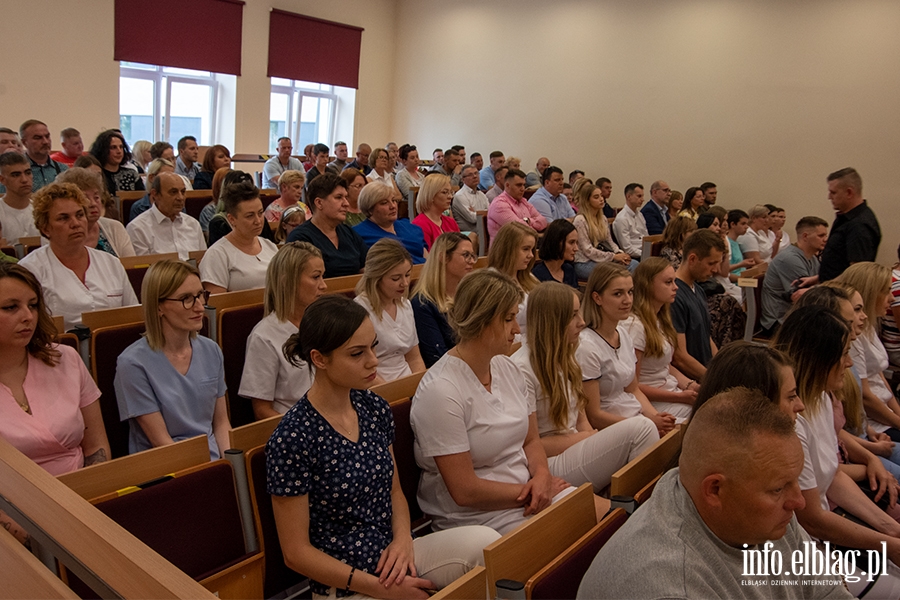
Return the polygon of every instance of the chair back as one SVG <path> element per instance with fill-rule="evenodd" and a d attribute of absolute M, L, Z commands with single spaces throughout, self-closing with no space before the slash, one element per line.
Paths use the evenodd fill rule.
<path fill-rule="evenodd" d="M 223 352 L 228 405 L 231 425 L 235 427 L 255 422 L 251 399 L 238 395 L 246 356 L 246 342 L 253 329 L 263 318 L 263 304 L 226 308 L 217 311 L 217 340 Z"/>

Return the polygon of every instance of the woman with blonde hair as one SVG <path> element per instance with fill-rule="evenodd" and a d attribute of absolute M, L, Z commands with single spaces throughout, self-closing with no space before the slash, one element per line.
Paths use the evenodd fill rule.
<path fill-rule="evenodd" d="M 534 408 L 529 405 L 521 372 L 507 355 L 518 331 L 516 313 L 523 298 L 522 290 L 510 276 L 493 269 L 482 269 L 464 278 L 460 284 L 449 316 L 459 343 L 425 373 L 416 391 L 410 418 L 415 437 L 416 460 L 423 472 L 419 485 L 418 498 L 422 510 L 433 518 L 433 529 L 443 530 L 464 525 L 485 525 L 503 534 L 548 506 L 553 498 L 568 487 L 567 483 L 551 476 L 545 451 L 540 440 Z"/>
<path fill-rule="evenodd" d="M 373 182 L 378 181 L 392 189 L 392 197 L 397 203 L 401 202 L 403 198 L 395 182 L 393 169 L 394 165 L 391 164 L 390 156 L 387 150 L 383 148 L 374 148 L 369 157 L 369 165 L 372 170 L 365 176 L 369 182 Z"/>
<path fill-rule="evenodd" d="M 862 332 L 853 342 L 851 355 L 861 381 L 863 401 L 868 418 L 868 424 L 876 433 L 886 433 L 895 443 L 900 441 L 900 406 L 890 386 L 884 378 L 883 372 L 890 365 L 887 353 L 878 335 L 881 317 L 885 312 L 890 296 L 891 273 L 889 268 L 873 262 L 853 263 L 834 281 L 848 285 L 860 293 L 867 318 Z"/>
<path fill-rule="evenodd" d="M 521 159 L 515 156 L 511 156 L 506 159 L 505 164 L 508 169 L 521 169 Z"/>
<path fill-rule="evenodd" d="M 511 356 L 524 378 L 529 405 L 536 413 L 538 432 L 548 459 L 550 473 L 576 486 L 590 481 L 597 494 L 609 484 L 612 474 L 652 445 L 658 439 L 655 426 L 646 418 L 630 419 L 613 425 L 598 433 L 590 424 L 585 413 L 587 399 L 583 391 L 581 369 L 575 357 L 580 333 L 584 326 L 578 296 L 569 286 L 555 282 L 546 282 L 534 290 L 527 312 L 528 328 L 527 341 Z"/>
<path fill-rule="evenodd" d="M 266 209 L 264 215 L 271 228 L 275 230 L 280 222 L 282 213 L 291 207 L 298 206 L 302 207 L 304 214 L 304 221 L 310 216 L 308 208 L 301 200 L 306 179 L 305 174 L 297 170 L 286 170 L 280 175 L 278 184 L 280 196 L 270 203 Z"/>
<path fill-rule="evenodd" d="M 284 245 L 272 259 L 268 266 L 264 299 L 264 317 L 252 330 L 246 344 L 246 357 L 238 395 L 251 399 L 254 413 L 258 420 L 287 412 L 308 390 L 312 384 L 312 375 L 305 365 L 294 367 L 282 351 L 283 344 L 297 331 L 307 307 L 327 291 L 321 252 L 314 246 L 306 242 L 293 242 Z"/>
<path fill-rule="evenodd" d="M 416 199 L 416 208 L 418 215 L 412 220 L 412 224 L 422 229 L 426 246 L 429 250 L 435 239 L 443 233 L 460 231 L 459 226 L 453 218 L 444 214 L 450 207 L 453 199 L 453 192 L 450 177 L 436 173 L 426 177 L 424 182 L 421 186 Z"/>
<path fill-rule="evenodd" d="M 411 299 L 415 320 L 420 352 L 425 364 L 429 368 L 439 360 L 447 351 L 455 346 L 456 341 L 447 319 L 458 285 L 465 275 L 472 271 L 477 260 L 471 241 L 461 233 L 445 233 L 437 238 L 423 268 Z"/>
<path fill-rule="evenodd" d="M 508 275 L 515 281 L 523 293 L 523 300 L 519 307 L 519 311 L 517 317 L 520 329 L 524 335 L 526 328 L 526 310 L 529 293 L 541 283 L 532 273 L 536 258 L 535 249 L 537 245 L 537 233 L 530 227 L 518 222 L 510 222 L 501 227 L 491 242 L 488 258 L 488 266 Z"/>
<path fill-rule="evenodd" d="M 624 266 L 613 263 L 603 263 L 595 268 L 588 280 L 581 309 L 585 324 L 576 355 L 582 370 L 584 392 L 588 399 L 586 414 L 592 426 L 600 430 L 623 420 L 643 415 L 653 421 L 661 437 L 675 426 L 675 418 L 667 413 L 657 411 L 640 388 L 636 372 L 633 342 L 623 323 L 631 314 L 633 289 L 632 276 Z"/>
<path fill-rule="evenodd" d="M 632 340 L 636 357 L 636 374 L 640 388 L 656 410 L 672 414 L 680 422 L 690 417 L 694 401 L 700 388 L 699 383 L 682 374 L 671 362 L 677 345 L 677 334 L 671 321 L 670 308 L 676 297 L 675 270 L 667 260 L 661 257 L 650 257 L 643 260 L 633 274 L 634 298 L 633 313 L 624 323 L 624 328 Z"/>
<path fill-rule="evenodd" d="M 148 140 L 137 140 L 132 147 L 132 162 L 141 174 L 145 173 L 149 164 L 152 160 L 150 153 L 150 149 L 152 145 Z"/>
<path fill-rule="evenodd" d="M 744 259 L 755 260 L 757 264 L 761 262 L 770 262 L 772 257 L 772 244 L 768 236 L 769 209 L 764 205 L 756 204 L 748 212 L 749 226 L 744 234 L 740 235 L 736 240 Z"/>
<path fill-rule="evenodd" d="M 574 199 L 578 209 L 578 213 L 572 222 L 578 233 L 578 250 L 575 257 L 575 271 L 578 278 L 584 280 L 588 278 L 596 265 L 611 261 L 630 266 L 633 261 L 629 255 L 621 250 L 613 240 L 607 219 L 603 212 L 605 201 L 601 193 L 601 188 L 591 183 L 582 183 L 583 179 L 576 182 L 574 189 Z"/>
<path fill-rule="evenodd" d="M 378 240 L 386 238 L 395 240 L 402 244 L 410 254 L 414 264 L 424 263 L 428 252 L 422 229 L 414 225 L 407 219 L 398 219 L 398 204 L 394 199 L 391 189 L 382 183 L 376 182 L 365 186 L 359 196 L 359 207 L 366 219 L 352 228 L 363 240 L 368 247 L 372 247 Z"/>
<path fill-rule="evenodd" d="M 210 293 L 203 289 L 197 269 L 184 261 L 165 260 L 151 265 L 143 281 L 141 292 L 146 331 L 142 338 L 128 347 L 117 359 L 115 389 L 121 419 L 130 421 L 129 453 L 134 453 L 201 435 L 207 436 L 211 461 L 221 458 L 229 447 L 228 434 L 230 426 L 225 399 L 224 361 L 221 348 L 209 338 L 197 335 L 203 325 L 204 309 Z"/>
<path fill-rule="evenodd" d="M 674 269 L 678 269 L 682 261 L 682 250 L 685 238 L 692 232 L 697 230 L 697 223 L 695 219 L 691 217 L 682 215 L 668 222 L 663 232 L 663 245 L 660 256 L 668 260 Z"/>
<path fill-rule="evenodd" d="M 357 286 L 355 301 L 366 309 L 374 326 L 378 341 L 376 353 L 379 362 L 377 370 L 380 382 L 392 381 L 415 372 L 421 372 L 426 368 L 419 350 L 414 313 L 410 302 L 407 297 L 410 284 L 412 260 L 409 254 L 399 242 L 382 238 L 369 249 L 363 274 Z"/>

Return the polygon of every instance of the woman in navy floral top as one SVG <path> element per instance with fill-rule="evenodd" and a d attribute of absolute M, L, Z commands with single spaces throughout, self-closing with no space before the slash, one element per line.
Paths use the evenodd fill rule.
<path fill-rule="evenodd" d="M 500 536 L 487 527 L 463 527 L 412 540 L 408 507 L 400 486 L 393 459 L 394 422 L 388 402 L 366 389 L 376 379 L 375 331 L 364 308 L 344 296 L 324 296 L 308 307 L 298 333 L 285 344 L 284 353 L 293 363 L 302 360 L 316 369 L 313 387 L 285 415 L 267 444 L 267 487 L 270 494 L 286 564 L 310 578 L 314 597 L 428 598 L 427 590 L 444 586 L 482 562 L 482 548 Z"/>

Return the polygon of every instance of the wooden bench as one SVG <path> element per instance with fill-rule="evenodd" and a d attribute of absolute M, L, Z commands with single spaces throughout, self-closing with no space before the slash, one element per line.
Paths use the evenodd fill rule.
<path fill-rule="evenodd" d="M 610 487 L 610 495 L 613 500 L 613 506 L 622 506 L 629 514 L 637 507 L 638 499 L 646 499 L 657 481 L 680 450 L 683 434 L 683 425 L 679 424 L 652 446 L 612 475 Z"/>
<path fill-rule="evenodd" d="M 3 598 L 30 599 L 78 599 L 79 597 L 52 572 L 10 534 L 4 528 L 0 528 L 0 565 L 4 565 L 0 572 L 0 587 Z"/>
<path fill-rule="evenodd" d="M 488 598 L 497 597 L 496 580 L 507 579 L 525 582 L 561 554 L 597 524 L 592 485 L 587 483 L 532 517 L 484 549 L 485 565 L 489 589 Z"/>
<path fill-rule="evenodd" d="M 265 445 L 280 422 L 282 415 L 277 415 L 229 430 L 229 445 L 232 450 L 240 450 L 247 452 L 254 448 Z"/>
<path fill-rule="evenodd" d="M 141 291 L 142 283 L 147 271 L 152 264 L 165 260 L 178 260 L 178 254 L 173 252 L 139 256 L 123 257 L 119 259 L 126 272 L 137 297 L 141 300 Z"/>
<path fill-rule="evenodd" d="M 739 277 L 737 285 L 743 289 L 747 317 L 743 340 L 752 341 L 755 333 L 760 329 L 762 294 L 762 288 L 766 271 L 769 264 L 764 262 L 742 272 Z"/>
<path fill-rule="evenodd" d="M 479 566 L 473 569 L 463 576 L 432 596 L 432 600 L 487 600 L 487 583 L 486 568 Z"/>
<path fill-rule="evenodd" d="M 662 241 L 663 237 L 662 233 L 657 235 L 647 236 L 642 237 L 642 253 L 641 258 L 643 259 L 651 257 L 660 256 L 662 248 Z"/>
<path fill-rule="evenodd" d="M 27 255 L 33 251 L 41 247 L 41 236 L 30 236 L 26 237 L 19 237 L 19 243 L 23 248 L 22 257 Z"/>

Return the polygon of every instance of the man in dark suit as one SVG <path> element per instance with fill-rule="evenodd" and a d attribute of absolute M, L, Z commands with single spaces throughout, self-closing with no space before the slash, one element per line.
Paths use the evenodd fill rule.
<path fill-rule="evenodd" d="M 650 200 L 641 210 L 646 222 L 649 235 L 655 235 L 662 234 L 669 220 L 668 207 L 669 200 L 671 196 L 671 190 L 668 184 L 662 180 L 658 180 L 651 185 L 650 192 Z"/>

